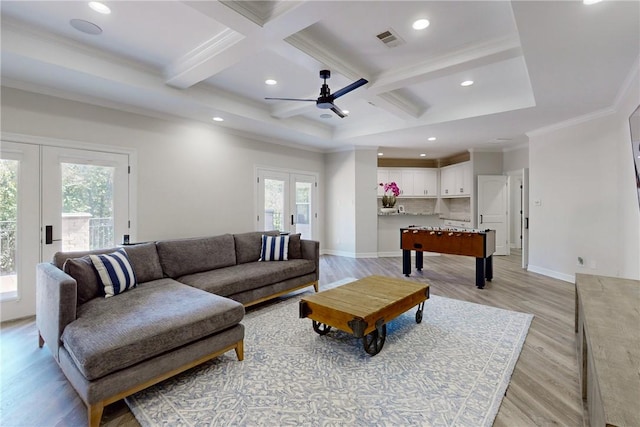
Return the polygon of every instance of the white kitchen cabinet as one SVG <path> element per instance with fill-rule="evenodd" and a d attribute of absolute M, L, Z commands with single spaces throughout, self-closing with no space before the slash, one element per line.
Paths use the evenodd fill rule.
<path fill-rule="evenodd" d="M 438 170 L 434 169 L 426 169 L 422 170 L 417 170 L 413 171 L 413 195 L 417 197 L 437 197 Z"/>
<path fill-rule="evenodd" d="M 473 175 L 470 161 L 444 167 L 440 169 L 441 177 L 440 195 L 444 198 L 449 197 L 453 197 L 470 196 L 472 189 Z"/>
<path fill-rule="evenodd" d="M 437 169 L 417 168 L 378 168 L 377 175 L 378 183 L 386 183 L 395 182 L 401 191 L 400 197 L 406 197 L 420 198 L 429 197 L 437 197 L 437 185 L 439 173 Z M 378 186 L 377 196 L 380 197 L 384 195 L 384 187 Z"/>

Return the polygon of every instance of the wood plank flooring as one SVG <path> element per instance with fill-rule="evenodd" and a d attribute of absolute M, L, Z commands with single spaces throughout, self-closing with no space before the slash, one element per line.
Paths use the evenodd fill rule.
<path fill-rule="evenodd" d="M 579 388 L 574 333 L 574 285 L 529 272 L 520 268 L 520 255 L 517 251 L 514 255 L 494 258 L 494 278 L 482 291 L 475 287 L 475 260 L 470 257 L 447 255 L 425 257 L 423 272 L 413 271 L 409 280 L 428 283 L 431 294 L 533 314 L 534 318 L 508 389 L 494 424 L 497 427 L 542 426 L 585 426 Z M 47 346 L 39 350 L 34 318 L 2 323 L 0 333 L 0 426 L 86 426 L 86 408 L 67 381 L 52 357 Z M 402 278 L 402 258 L 357 259 L 333 256 L 322 256 L 320 286 L 348 277 L 359 278 L 374 274 Z M 120 401 L 105 408 L 101 425 L 131 427 L 139 425 L 124 402 Z M 264 304 L 248 309 L 258 311 Z"/>

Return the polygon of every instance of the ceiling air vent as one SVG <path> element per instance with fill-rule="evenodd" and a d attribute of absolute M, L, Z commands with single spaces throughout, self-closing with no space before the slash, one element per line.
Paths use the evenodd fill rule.
<path fill-rule="evenodd" d="M 389 29 L 381 33 L 376 36 L 384 45 L 390 48 L 400 46 L 398 45 L 404 44 L 404 40 L 391 29 Z"/>

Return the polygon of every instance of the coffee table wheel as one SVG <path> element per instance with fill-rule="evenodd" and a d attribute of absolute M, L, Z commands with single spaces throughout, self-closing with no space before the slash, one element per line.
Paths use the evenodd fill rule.
<path fill-rule="evenodd" d="M 329 333 L 331 329 L 331 326 L 312 320 L 313 327 L 314 331 L 320 335 L 325 335 Z"/>
<path fill-rule="evenodd" d="M 369 354 L 373 356 L 379 353 L 383 347 L 385 342 L 386 336 L 386 323 L 371 332 L 367 335 L 363 337 L 363 342 L 364 350 Z"/>
<path fill-rule="evenodd" d="M 416 323 L 420 324 L 423 318 L 423 315 L 424 301 L 418 305 L 418 308 L 415 317 Z"/>

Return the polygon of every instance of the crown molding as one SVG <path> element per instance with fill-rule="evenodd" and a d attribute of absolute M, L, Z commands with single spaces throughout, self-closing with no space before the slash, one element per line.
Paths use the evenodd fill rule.
<path fill-rule="evenodd" d="M 544 127 L 533 130 L 525 133 L 526 136 L 530 138 L 546 134 L 555 131 L 581 124 L 599 118 L 608 116 L 616 113 L 616 110 L 611 107 L 605 108 L 591 113 L 576 117 Z"/>

